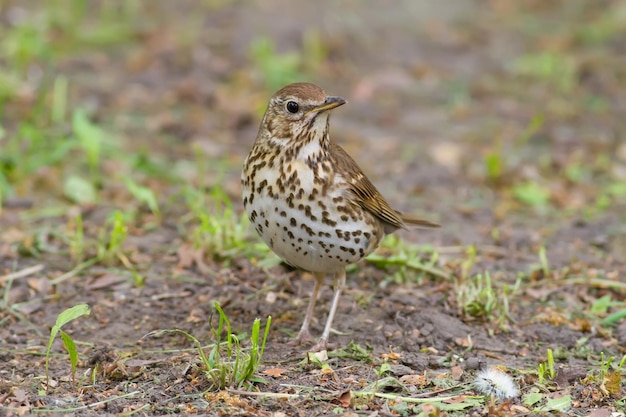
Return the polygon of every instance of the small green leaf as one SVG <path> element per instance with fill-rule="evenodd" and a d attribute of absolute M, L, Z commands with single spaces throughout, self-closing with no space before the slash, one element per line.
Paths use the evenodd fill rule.
<path fill-rule="evenodd" d="M 61 338 L 70 358 L 71 367 L 72 379 L 74 379 L 76 369 L 78 360 L 78 355 L 75 343 L 71 337 L 66 333 L 60 329 Z"/>
<path fill-rule="evenodd" d="M 489 153 L 485 158 L 485 164 L 487 173 L 487 177 L 492 180 L 496 180 L 502 176 L 503 168 L 503 164 L 502 155 L 494 153 Z"/>
<path fill-rule="evenodd" d="M 563 412 L 571 408 L 571 395 L 565 395 L 559 398 L 554 398 L 548 399 L 545 406 L 541 407 L 541 411 L 559 411 Z"/>
<path fill-rule="evenodd" d="M 80 304 L 65 310 L 58 315 L 55 324 L 51 329 L 45 357 L 46 388 L 47 389 L 49 385 L 49 357 L 51 348 L 55 338 L 58 333 L 61 332 L 62 338 L 70 356 L 71 361 L 77 361 L 77 358 L 72 359 L 72 354 L 69 350 L 73 349 L 75 355 L 76 353 L 76 348 L 74 342 L 70 340 L 71 345 L 67 344 L 66 338 L 70 338 L 67 335 L 63 336 L 65 333 L 61 331 L 61 327 L 73 320 L 79 317 L 90 314 L 90 307 L 86 304 Z"/>
<path fill-rule="evenodd" d="M 385 362 L 381 364 L 380 368 L 376 373 L 378 377 L 382 377 L 383 375 L 391 370 L 391 367 L 389 363 Z"/>
<path fill-rule="evenodd" d="M 548 83 L 552 84 L 564 91 L 569 91 L 573 86 L 575 82 L 576 71 L 573 59 L 569 56 L 563 54 L 552 52 L 543 52 L 539 53 L 531 53 L 520 56 L 512 62 L 513 71 L 518 75 L 524 76 Z"/>
<path fill-rule="evenodd" d="M 564 173 L 567 179 L 572 182 L 576 183 L 581 182 L 587 175 L 588 177 L 588 173 L 585 168 L 585 167 L 579 164 L 571 164 L 566 167 Z"/>
<path fill-rule="evenodd" d="M 608 294 L 594 301 L 591 307 L 590 312 L 596 315 L 602 315 L 606 314 L 609 308 L 611 307 L 612 303 L 611 295 Z"/>
<path fill-rule="evenodd" d="M 266 37 L 262 37 L 254 41 L 250 46 L 250 54 L 255 68 L 258 69 L 264 78 L 266 84 L 270 90 L 274 91 L 284 85 L 298 80 L 302 78 L 300 68 L 302 65 L 302 59 L 301 55 L 295 52 L 277 53 L 273 40 Z"/>
<path fill-rule="evenodd" d="M 608 194 L 618 197 L 619 196 L 625 196 L 626 194 L 626 182 L 616 182 L 607 186 L 606 190 Z"/>
<path fill-rule="evenodd" d="M 71 176 L 66 179 L 64 186 L 64 193 L 67 198 L 76 203 L 85 204 L 93 203 L 96 201 L 97 197 L 96 189 L 92 183 L 78 176 Z"/>
<path fill-rule="evenodd" d="M 54 123 L 58 123 L 62 122 L 65 117 L 67 107 L 68 89 L 68 79 L 63 76 L 59 76 L 54 80 L 52 101 L 51 118 Z"/>
<path fill-rule="evenodd" d="M 132 195 L 139 201 L 146 204 L 149 208 L 153 214 L 157 215 L 159 212 L 159 206 L 157 200 L 153 191 L 149 188 L 140 185 L 135 182 L 129 178 L 125 178 L 124 181 L 127 188 Z"/>
<path fill-rule="evenodd" d="M 89 315 L 91 311 L 89 306 L 86 304 L 81 304 L 74 306 L 65 310 L 59 314 L 56 321 L 55 326 L 60 327 L 59 328 L 72 321 L 82 316 Z"/>
<path fill-rule="evenodd" d="M 514 186 L 513 191 L 514 196 L 521 202 L 534 207 L 542 207 L 548 204 L 551 195 L 548 188 L 534 182 L 527 182 L 525 183 Z"/>
<path fill-rule="evenodd" d="M 78 139 L 87 157 L 90 168 L 95 172 L 99 167 L 100 157 L 101 155 L 104 133 L 102 129 L 90 121 L 83 109 L 76 109 L 72 116 L 72 125 L 74 133 Z"/>
<path fill-rule="evenodd" d="M 523 404 L 530 407 L 539 402 L 543 399 L 543 395 L 541 393 L 535 392 L 531 392 L 523 396 L 523 401 L 522 399 Z"/>

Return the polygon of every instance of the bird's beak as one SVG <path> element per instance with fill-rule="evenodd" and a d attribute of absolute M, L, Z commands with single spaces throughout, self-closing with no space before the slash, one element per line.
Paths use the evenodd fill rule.
<path fill-rule="evenodd" d="M 323 104 L 320 106 L 312 108 L 308 113 L 312 113 L 313 112 L 318 113 L 332 109 L 340 106 L 347 103 L 347 101 L 341 97 L 335 96 L 328 96 Z"/>

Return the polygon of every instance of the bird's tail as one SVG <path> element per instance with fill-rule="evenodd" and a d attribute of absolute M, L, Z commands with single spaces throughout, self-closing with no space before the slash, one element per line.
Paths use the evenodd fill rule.
<path fill-rule="evenodd" d="M 432 228 L 441 227 L 441 225 L 418 217 L 412 214 L 406 213 L 399 213 L 400 217 L 405 224 L 413 226 L 424 227 Z"/>

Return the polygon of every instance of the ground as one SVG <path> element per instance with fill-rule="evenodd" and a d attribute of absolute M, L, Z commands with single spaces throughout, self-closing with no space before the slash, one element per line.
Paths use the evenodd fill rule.
<path fill-rule="evenodd" d="M 618 0 L 399 2 L 190 1 L 110 2 L 61 0 L 56 2 L 0 1 L 0 286 L 0 414 L 146 415 L 169 414 L 284 416 L 537 415 L 623 416 L 626 408 L 626 137 L 626 6 Z M 330 135 L 352 155 L 393 206 L 443 224 L 441 229 L 401 231 L 387 240 L 371 258 L 351 268 L 326 357 L 288 344 L 299 328 L 314 282 L 311 276 L 281 265 L 249 228 L 241 210 L 239 176 L 269 96 L 287 82 L 312 81 L 349 102 L 333 112 Z M 253 374 L 218 389 L 192 340 L 181 333 L 155 331 L 179 329 L 196 338 L 209 355 L 220 333 L 217 301 L 241 343 L 240 357 L 253 357 Z M 320 335 L 333 294 L 329 283 L 322 291 L 312 331 Z M 251 353 L 251 328 L 258 317 L 262 332 L 272 316 L 263 355 Z M 223 347 L 217 369 L 228 369 L 227 347 Z M 89 310 L 66 316 L 61 312 L 85 304 Z M 74 343 L 76 355 L 75 377 L 71 363 Z M 45 356 L 52 331 L 51 355 Z"/>

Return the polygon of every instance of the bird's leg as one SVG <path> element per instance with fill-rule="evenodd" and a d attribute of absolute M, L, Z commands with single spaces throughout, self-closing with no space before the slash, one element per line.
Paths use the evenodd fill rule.
<path fill-rule="evenodd" d="M 338 306 L 341 293 L 345 285 L 346 275 L 346 271 L 342 267 L 341 271 L 337 272 L 334 276 L 334 292 L 332 304 L 330 309 L 328 318 L 322 335 L 318 342 L 311 350 L 314 351 L 320 351 L 326 349 L 333 320 Z"/>
<path fill-rule="evenodd" d="M 309 340 L 310 340 L 309 326 L 314 314 L 314 310 L 317 298 L 324 279 L 324 274 L 320 273 L 314 274 L 316 282 L 307 310 L 307 311 L 300 330 L 296 338 L 292 342 L 292 344 L 301 344 Z"/>

